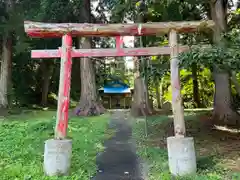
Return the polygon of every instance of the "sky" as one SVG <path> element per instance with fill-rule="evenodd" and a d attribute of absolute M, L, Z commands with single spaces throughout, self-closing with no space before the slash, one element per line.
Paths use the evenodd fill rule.
<path fill-rule="evenodd" d="M 239 0 L 233 0 L 234 4 L 234 6 L 238 5 L 237 4 L 237 1 Z M 237 9 L 235 7 L 233 9 Z"/>

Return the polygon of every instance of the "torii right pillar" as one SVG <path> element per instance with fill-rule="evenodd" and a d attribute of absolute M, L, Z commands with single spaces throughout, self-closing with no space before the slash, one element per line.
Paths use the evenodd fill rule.
<path fill-rule="evenodd" d="M 172 105 L 174 120 L 174 132 L 175 136 L 167 138 L 168 155 L 169 163 L 169 168 L 172 175 L 177 176 L 182 176 L 191 174 L 195 174 L 197 169 L 196 164 L 196 157 L 194 145 L 194 141 L 192 137 L 186 137 L 186 131 L 184 117 L 184 112 L 180 89 L 180 75 L 178 63 L 179 62 L 178 57 L 179 50 L 177 40 L 177 33 L 175 30 L 171 30 L 169 34 L 169 44 L 171 48 L 171 76 L 172 98 Z"/>

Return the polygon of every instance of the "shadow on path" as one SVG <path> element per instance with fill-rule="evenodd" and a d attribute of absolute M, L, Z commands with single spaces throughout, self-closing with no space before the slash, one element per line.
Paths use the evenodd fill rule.
<path fill-rule="evenodd" d="M 128 112 L 119 110 L 113 112 L 109 125 L 109 129 L 113 129 L 116 132 L 114 136 L 109 139 L 105 141 L 104 145 L 105 147 L 105 151 L 98 155 L 96 160 L 98 171 L 96 175 L 92 180 L 145 180 L 142 176 L 139 158 L 136 154 L 136 149 L 135 144 L 132 139 L 132 129 L 130 123 Z"/>

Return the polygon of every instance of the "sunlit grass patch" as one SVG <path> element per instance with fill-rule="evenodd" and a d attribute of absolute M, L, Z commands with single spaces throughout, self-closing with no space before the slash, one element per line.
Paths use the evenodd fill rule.
<path fill-rule="evenodd" d="M 32 179 L 36 180 L 49 179 L 74 179 L 89 180 L 90 176 L 95 173 L 96 170 L 95 159 L 97 152 L 104 150 L 102 144 L 109 117 L 109 114 L 96 117 L 83 118 L 77 117 L 69 119 L 68 137 L 73 140 L 73 152 L 71 172 L 71 176 L 67 177 L 54 178 L 44 177 L 42 168 L 44 145 L 44 141 L 48 139 L 53 138 L 54 134 L 55 118 L 56 111 L 38 111 L 20 115 L 10 116 L 2 121 L 0 123 L 0 180 L 25 179 Z"/>

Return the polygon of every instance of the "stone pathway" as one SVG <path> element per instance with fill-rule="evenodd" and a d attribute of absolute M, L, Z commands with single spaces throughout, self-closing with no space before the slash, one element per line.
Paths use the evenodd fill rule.
<path fill-rule="evenodd" d="M 136 154 L 136 148 L 132 138 L 132 129 L 129 121 L 129 116 L 127 111 L 121 110 L 117 110 L 113 112 L 111 120 L 109 124 L 109 129 L 113 129 L 115 131 L 115 135 L 109 139 L 105 141 L 104 145 L 106 150 L 97 156 L 97 162 L 98 171 L 96 175 L 92 180 L 147 180 L 143 178 L 139 157 Z"/>

